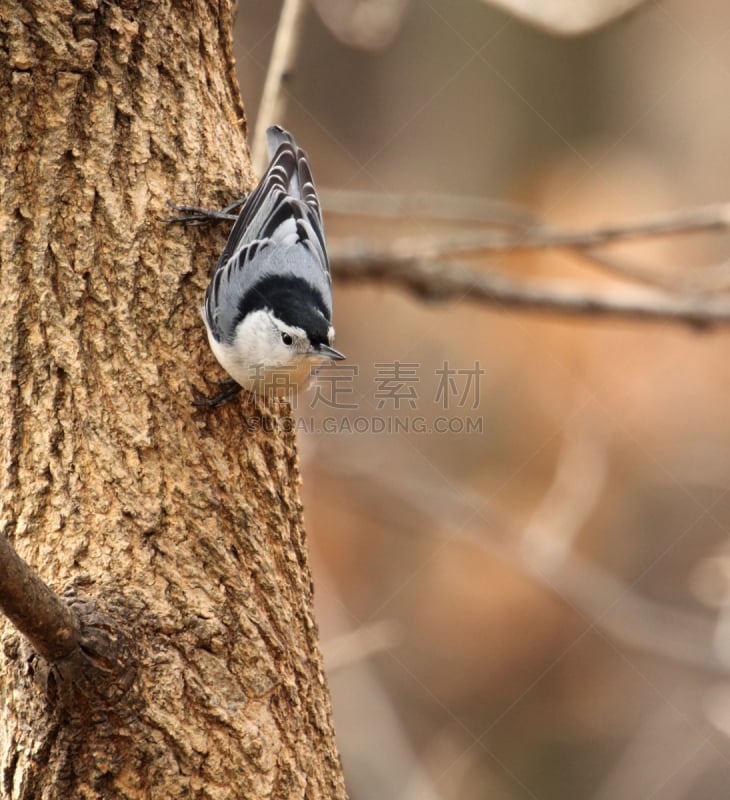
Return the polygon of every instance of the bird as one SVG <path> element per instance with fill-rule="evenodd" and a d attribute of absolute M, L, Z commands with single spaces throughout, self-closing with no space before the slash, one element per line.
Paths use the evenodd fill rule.
<path fill-rule="evenodd" d="M 307 384 L 314 370 L 329 360 L 343 360 L 345 356 L 333 348 L 335 332 L 332 322 L 332 285 L 321 208 L 307 156 L 289 132 L 277 125 L 266 130 L 270 163 L 258 185 L 244 201 L 206 290 L 202 312 L 212 353 L 231 379 L 220 383 L 226 389 L 216 396 L 196 404 L 214 406 L 222 405 L 243 389 L 259 394 L 282 397 Z"/>

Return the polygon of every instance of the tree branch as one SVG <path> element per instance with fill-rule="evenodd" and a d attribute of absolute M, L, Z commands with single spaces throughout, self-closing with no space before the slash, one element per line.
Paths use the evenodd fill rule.
<path fill-rule="evenodd" d="M 282 122 L 284 107 L 284 84 L 290 76 L 298 53 L 302 29 L 307 7 L 307 0 L 285 0 L 281 13 L 257 116 L 252 147 L 252 164 L 257 174 L 262 175 L 266 167 L 267 159 L 266 129 L 271 125 Z"/>
<path fill-rule="evenodd" d="M 424 193 L 412 193 L 408 194 L 389 192 L 377 193 L 364 191 L 321 188 L 319 194 L 323 208 L 330 214 L 361 216 L 376 218 L 416 218 L 420 221 L 435 220 L 516 228 L 523 230 L 538 223 L 534 213 L 528 209 L 515 204 L 490 198 Z"/>
<path fill-rule="evenodd" d="M 392 244 L 392 249 L 398 253 L 417 253 L 422 256 L 436 257 L 447 253 L 498 252 L 529 249 L 568 248 L 580 250 L 593 248 L 622 241 L 652 238 L 674 235 L 726 230 L 730 227 L 730 202 L 691 208 L 687 208 L 655 215 L 649 218 L 627 223 L 593 227 L 582 230 L 561 230 L 535 221 L 525 230 L 515 233 L 487 230 L 471 230 L 456 232 L 449 237 L 435 241 L 435 246 L 424 248 L 423 236 L 416 239 L 405 238 Z M 346 213 L 349 206 L 345 196 L 339 199 L 336 194 L 330 198 L 334 202 L 324 208 L 337 213 Z M 473 213 L 472 202 L 463 199 L 465 212 Z M 367 215 L 367 205 L 364 198 L 359 199 L 360 206 Z M 515 208 L 513 222 L 525 222 L 525 215 L 521 221 Z M 381 212 L 368 215 L 382 216 Z M 451 206 L 457 198 L 451 198 Z"/>
<path fill-rule="evenodd" d="M 50 662 L 57 662 L 71 655 L 80 646 L 81 636 L 78 622 L 63 600 L 44 583 L 18 555 L 4 536 L 0 534 L 0 608 L 20 632 L 26 637 L 37 652 Z"/>
<path fill-rule="evenodd" d="M 460 300 L 492 305 L 496 307 L 550 312 L 571 316 L 607 316 L 645 321 L 666 321 L 704 327 L 730 324 L 730 301 L 703 294 L 679 296 L 656 292 L 590 291 L 574 283 L 562 282 L 515 281 L 505 276 L 469 268 L 462 265 L 415 257 L 401 257 L 384 250 L 376 250 L 363 246 L 345 248 L 336 245 L 330 248 L 333 275 L 343 282 L 381 282 L 405 288 L 420 298 L 433 301 Z"/>
<path fill-rule="evenodd" d="M 730 204 L 718 204 L 668 213 L 634 223 L 601 227 L 582 231 L 560 231 L 534 225 L 517 234 L 500 231 L 463 231 L 430 238 L 401 238 L 385 246 L 375 246 L 366 241 L 331 239 L 329 247 L 332 272 L 340 281 L 385 283 L 404 288 L 422 299 L 434 301 L 462 300 L 500 307 L 546 312 L 572 316 L 602 316 L 647 321 L 681 323 L 703 328 L 730 324 L 730 300 L 710 294 L 730 281 L 730 261 L 698 269 L 690 278 L 673 279 L 661 272 L 634 265 L 597 253 L 595 248 L 618 241 L 730 228 Z M 455 253 L 534 249 L 560 247 L 585 257 L 613 276 L 647 285 L 653 289 L 644 291 L 613 289 L 591 290 L 576 282 L 521 280 L 465 266 L 452 258 Z M 411 213 L 437 214 L 439 208 L 424 200 L 425 205 L 411 205 L 408 196 L 396 196 L 392 203 L 371 204 L 367 193 L 336 192 L 328 194 L 329 211 L 378 216 L 407 216 Z M 454 219 L 461 202 L 471 207 L 472 215 L 493 216 L 490 225 L 519 228 L 526 224 L 516 209 L 471 205 L 471 198 L 452 198 L 442 219 Z M 232 214 L 180 206 L 186 215 L 167 220 L 199 224 L 237 218 Z"/>

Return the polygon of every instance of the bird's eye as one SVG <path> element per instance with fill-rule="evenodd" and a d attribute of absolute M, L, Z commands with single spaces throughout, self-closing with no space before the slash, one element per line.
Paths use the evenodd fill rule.
<path fill-rule="evenodd" d="M 282 340 L 285 345 L 289 346 L 293 344 L 293 339 L 291 335 L 285 332 L 283 332 L 281 336 L 282 336 Z"/>

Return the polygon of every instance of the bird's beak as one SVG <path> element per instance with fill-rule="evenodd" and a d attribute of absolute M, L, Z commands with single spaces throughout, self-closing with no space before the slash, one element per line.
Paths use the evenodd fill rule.
<path fill-rule="evenodd" d="M 342 360 L 346 358 L 346 356 L 328 345 L 321 344 L 312 350 L 316 355 L 335 360 Z"/>

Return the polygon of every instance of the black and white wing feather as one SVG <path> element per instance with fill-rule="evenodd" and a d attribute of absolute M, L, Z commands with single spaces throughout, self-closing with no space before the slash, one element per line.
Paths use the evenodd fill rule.
<path fill-rule="evenodd" d="M 272 307 L 278 303 L 288 305 L 298 297 L 305 297 L 329 326 L 332 314 L 332 295 L 330 271 L 324 236 L 321 210 L 307 158 L 289 133 L 277 126 L 268 129 L 267 136 L 271 162 L 259 184 L 247 199 L 232 229 L 205 296 L 204 312 L 206 323 L 217 341 L 231 344 L 238 324 L 250 309 Z"/>

